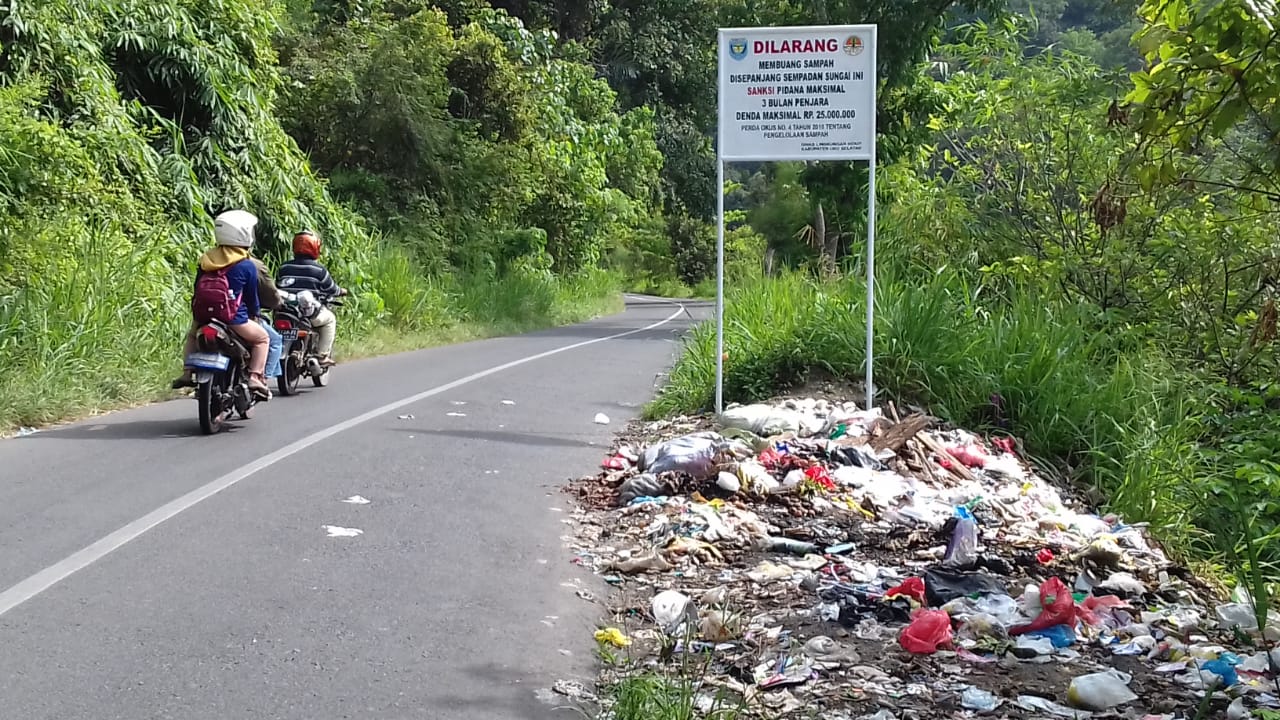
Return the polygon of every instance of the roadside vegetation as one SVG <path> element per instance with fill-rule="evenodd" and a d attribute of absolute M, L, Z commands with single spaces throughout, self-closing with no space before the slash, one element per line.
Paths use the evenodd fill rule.
<path fill-rule="evenodd" d="M 576 320 L 618 309 L 623 288 L 673 297 L 708 296 L 714 291 L 715 28 L 723 26 L 880 22 L 880 67 L 879 281 L 876 374 L 885 396 L 926 405 L 938 416 L 979 429 L 998 426 L 1024 439 L 1028 451 L 1066 480 L 1094 486 L 1105 506 L 1154 525 L 1173 550 L 1222 574 L 1241 573 L 1264 599 L 1280 558 L 1280 413 L 1276 352 L 1280 130 L 1280 52 L 1272 19 L 1244 0 L 1211 4 L 1088 0 L 853 3 L 716 0 L 443 0 L 51 0 L 0 8 L 0 431 L 161 396 L 176 366 L 193 265 L 219 210 L 242 206 L 264 219 L 258 250 L 273 265 L 284 258 L 293 231 L 311 227 L 325 236 L 328 265 L 354 298 L 340 313 L 342 353 L 348 358 Z M 849 164 L 735 164 L 726 183 L 728 270 L 727 398 L 758 400 L 817 371 L 862 378 L 865 169 Z M 707 409 L 713 396 L 713 327 L 698 329 L 652 414 Z"/>

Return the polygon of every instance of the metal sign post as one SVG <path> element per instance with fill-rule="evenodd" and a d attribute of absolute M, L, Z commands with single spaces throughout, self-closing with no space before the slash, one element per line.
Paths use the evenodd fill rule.
<path fill-rule="evenodd" d="M 719 56 L 717 186 L 716 412 L 724 410 L 724 171 L 727 162 L 788 161 L 868 161 L 869 167 L 867 253 L 866 402 L 869 409 L 874 401 L 873 369 L 875 201 L 876 148 L 876 25 L 827 26 L 719 29 Z"/>

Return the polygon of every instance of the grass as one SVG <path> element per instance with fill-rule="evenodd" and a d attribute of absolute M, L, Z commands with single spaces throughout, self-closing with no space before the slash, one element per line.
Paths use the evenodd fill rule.
<path fill-rule="evenodd" d="M 884 274 L 877 283 L 876 376 L 881 396 L 924 405 L 940 417 L 973 429 L 989 429 L 1006 422 L 1044 468 L 1096 486 L 1109 501 L 1108 506 L 1132 520 L 1150 521 L 1173 551 L 1181 556 L 1194 555 L 1206 536 L 1195 524 L 1206 525 L 1193 484 L 1202 470 L 1195 451 L 1197 405 L 1189 395 L 1187 377 L 1157 351 L 1121 333 L 1099 331 L 1096 318 L 1085 309 L 1043 299 L 1035 294 L 971 286 L 956 274 L 943 271 L 920 283 Z M 726 301 L 725 401 L 754 402 L 801 382 L 813 369 L 861 380 L 865 361 L 865 285 L 855 278 L 824 282 L 794 274 L 735 287 Z M 650 417 L 710 409 L 714 399 L 714 325 L 697 327 L 665 390 L 646 410 Z M 1004 410 L 997 415 L 991 396 L 1003 398 Z"/>
<path fill-rule="evenodd" d="M 188 322 L 186 290 L 157 285 L 141 290 L 128 272 L 131 262 L 93 263 L 92 258 L 53 281 L 41 283 L 0 299 L 0 435 L 22 426 L 37 426 L 171 397 L 169 382 L 177 374 L 181 338 Z M 585 320 L 622 310 L 621 279 L 599 270 L 564 279 L 547 273 L 518 272 L 506 278 L 453 276 L 432 279 L 421 275 L 404 255 L 385 249 L 370 275 L 370 287 L 357 293 L 339 313 L 338 357 L 351 359 L 509 334 Z"/>

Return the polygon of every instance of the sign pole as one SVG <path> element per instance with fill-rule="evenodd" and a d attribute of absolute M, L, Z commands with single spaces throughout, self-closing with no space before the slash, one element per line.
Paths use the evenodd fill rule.
<path fill-rule="evenodd" d="M 724 335 L 725 293 L 724 289 L 725 261 L 724 173 L 725 164 L 717 151 L 717 176 L 716 181 L 717 203 L 717 293 L 716 316 L 717 327 L 716 334 L 716 412 L 722 415 L 724 408 L 723 388 L 724 372 Z"/>
<path fill-rule="evenodd" d="M 868 142 L 870 150 L 868 187 L 866 293 L 866 363 L 865 372 L 866 410 L 871 410 L 875 405 L 874 368 L 874 340 L 875 268 L 876 195 L 877 145 L 874 120 Z M 868 43 L 871 67 L 876 68 L 877 41 L 878 27 L 872 27 L 871 32 L 872 41 Z M 871 89 L 873 114 L 876 107 L 876 85 L 872 84 Z"/>
<path fill-rule="evenodd" d="M 725 248 L 724 177 L 727 162 L 819 161 L 869 161 L 867 257 L 866 398 L 869 409 L 875 398 L 873 369 L 876 130 L 876 25 L 840 25 L 836 26 L 720 28 L 718 35 L 718 63 L 719 67 L 717 161 L 717 270 L 715 403 L 717 412 L 723 412 L 724 398 Z"/>

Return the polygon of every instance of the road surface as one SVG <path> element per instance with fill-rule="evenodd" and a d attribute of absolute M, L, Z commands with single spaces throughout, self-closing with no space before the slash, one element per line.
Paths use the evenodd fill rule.
<path fill-rule="evenodd" d="M 331 386 L 260 406 L 254 419 L 212 438 L 199 435 L 195 404 L 188 399 L 157 404 L 0 443 L 0 717 L 26 720 L 467 719 L 579 717 L 537 698 L 558 679 L 590 680 L 594 671 L 592 631 L 600 609 L 576 597 L 575 585 L 601 593 L 590 574 L 569 563 L 561 486 L 568 477 L 594 472 L 614 431 L 652 396 L 657 376 L 673 363 L 691 319 L 678 305 L 631 297 L 624 313 L 587 324 L 352 363 L 336 368 Z M 592 423 L 601 411 L 614 421 L 609 427 Z M 343 502 L 358 494 L 369 504 Z"/>

